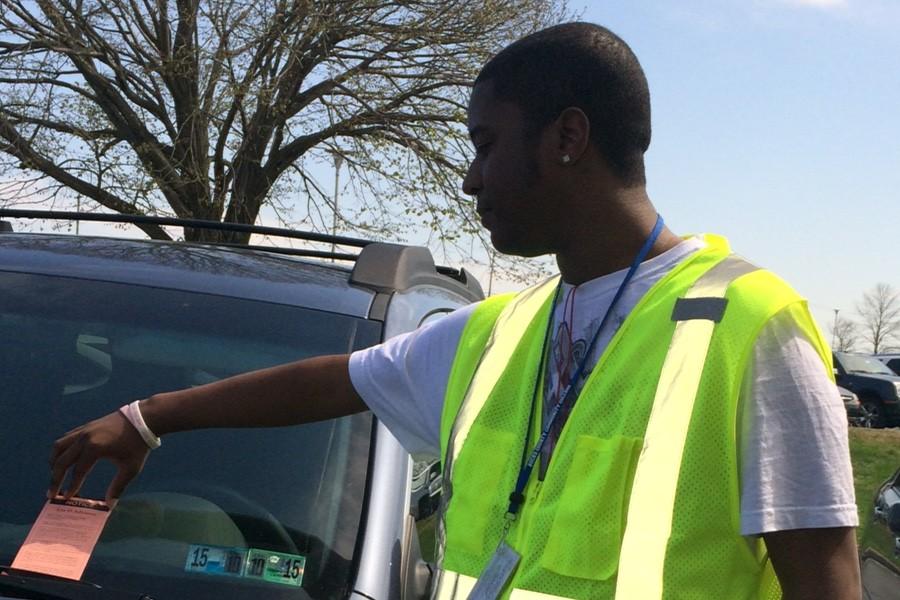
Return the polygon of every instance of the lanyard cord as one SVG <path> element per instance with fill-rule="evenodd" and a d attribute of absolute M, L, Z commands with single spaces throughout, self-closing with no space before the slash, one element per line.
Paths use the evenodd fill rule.
<path fill-rule="evenodd" d="M 532 400 L 519 474 L 514 491 L 509 495 L 509 504 L 506 517 L 510 521 L 515 520 L 518 511 L 525 498 L 523 493 L 538 458 L 561 408 L 581 377 L 599 338 L 601 333 L 625 289 L 658 237 L 664 225 L 663 217 L 657 215 L 656 224 L 636 256 L 618 289 L 590 343 L 575 373 L 560 396 L 549 415 L 538 442 L 526 459 L 527 442 L 534 418 L 541 378 L 540 373 L 536 379 Z M 539 368 L 542 372 L 546 358 L 548 342 L 551 334 L 554 313 L 561 286 L 561 281 L 554 296 L 544 340 Z"/>
<path fill-rule="evenodd" d="M 527 441 L 533 425 L 536 410 L 537 398 L 549 346 L 547 342 L 551 335 L 553 322 L 553 316 L 562 285 L 560 284 L 556 288 L 552 302 L 550 312 L 542 346 L 542 351 L 539 366 L 539 370 L 534 386 L 528 423 L 525 435 L 525 439 L 520 460 L 520 470 L 518 479 L 522 480 L 522 471 L 527 464 L 528 458 L 528 445 Z M 519 490 L 519 484 L 517 480 L 516 489 L 509 497 L 510 507 L 506 514 L 516 515 L 513 510 L 514 495 L 518 493 L 521 499 L 516 505 L 515 510 L 518 511 L 518 505 L 524 500 L 524 496 L 521 496 L 522 490 Z M 539 443 L 538 453 L 543 445 L 541 441 Z M 526 477 L 526 484 L 527 479 L 530 474 L 530 470 Z"/>

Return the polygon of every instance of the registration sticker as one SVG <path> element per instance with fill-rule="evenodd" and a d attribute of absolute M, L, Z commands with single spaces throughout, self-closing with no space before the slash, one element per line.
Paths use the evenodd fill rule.
<path fill-rule="evenodd" d="M 245 548 L 212 546 L 207 545 L 190 545 L 185 564 L 185 571 L 213 575 L 243 576 L 249 550 Z"/>
<path fill-rule="evenodd" d="M 259 579 L 269 582 L 300 587 L 302 581 L 306 560 L 303 556 L 251 548 L 248 552 L 244 577 Z"/>

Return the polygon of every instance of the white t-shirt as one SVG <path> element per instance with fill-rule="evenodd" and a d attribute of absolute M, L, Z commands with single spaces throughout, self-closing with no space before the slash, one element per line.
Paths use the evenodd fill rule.
<path fill-rule="evenodd" d="M 801 528 L 854 526 L 858 524 L 848 446 L 846 413 L 835 385 L 831 382 L 813 346 L 795 324 L 796 320 L 790 307 L 769 320 L 755 343 L 753 358 L 743 380 L 740 417 L 741 533 L 747 535 Z M 372 411 L 411 453 L 438 456 L 441 412 L 449 375 L 461 334 L 476 304 L 462 308 L 438 321 L 374 347 L 356 352 L 350 358 L 350 374 L 354 387 Z M 563 284 L 556 303 L 545 387 L 552 390 L 558 385 L 558 356 L 568 356 L 571 347 L 577 362 L 597 328 L 627 271 L 622 270 L 581 284 L 572 292 L 573 285 Z M 641 264 L 599 336 L 581 379 L 582 383 L 619 326 L 648 289 L 685 258 L 705 245 L 701 238 L 690 238 L 668 251 Z"/>

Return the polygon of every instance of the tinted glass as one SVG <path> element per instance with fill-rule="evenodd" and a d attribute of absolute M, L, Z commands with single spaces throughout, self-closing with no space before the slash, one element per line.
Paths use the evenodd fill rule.
<path fill-rule="evenodd" d="M 214 381 L 240 372 L 321 354 L 340 353 L 374 342 L 378 336 L 377 324 L 334 314 L 260 302 L 136 286 L 0 272 L 0 449 L 4 457 L 0 471 L 5 491 L 0 508 L 0 564 L 9 564 L 41 507 L 48 480 L 47 459 L 52 441 L 70 429 L 130 401 L 156 393 Z M 156 598 L 327 598 L 344 596 L 352 574 L 352 562 L 361 516 L 372 424 L 369 413 L 343 419 L 284 429 L 204 431 L 168 436 L 114 511 L 83 577 L 87 581 L 148 594 Z M 252 548 L 282 553 L 289 568 L 284 581 L 264 581 L 245 576 Z M 88 480 L 82 495 L 101 498 L 114 471 L 110 465 L 100 464 Z M 244 569 L 244 574 L 212 574 L 204 567 L 215 553 L 230 557 L 232 571 Z"/>
<path fill-rule="evenodd" d="M 886 365 L 875 358 L 870 356 L 858 355 L 842 353 L 836 353 L 841 363 L 846 371 L 853 373 L 895 375 Z"/>

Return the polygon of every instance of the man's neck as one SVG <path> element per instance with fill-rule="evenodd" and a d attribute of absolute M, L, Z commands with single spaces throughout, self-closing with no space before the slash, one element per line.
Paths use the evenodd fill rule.
<path fill-rule="evenodd" d="M 624 195 L 602 205 L 598 203 L 596 213 L 573 223 L 571 233 L 564 247 L 557 252 L 557 263 L 564 282 L 576 285 L 630 267 L 656 224 L 657 214 L 643 190 L 636 190 L 630 198 Z M 647 254 L 647 259 L 657 256 L 677 245 L 682 240 L 665 226 Z"/>

